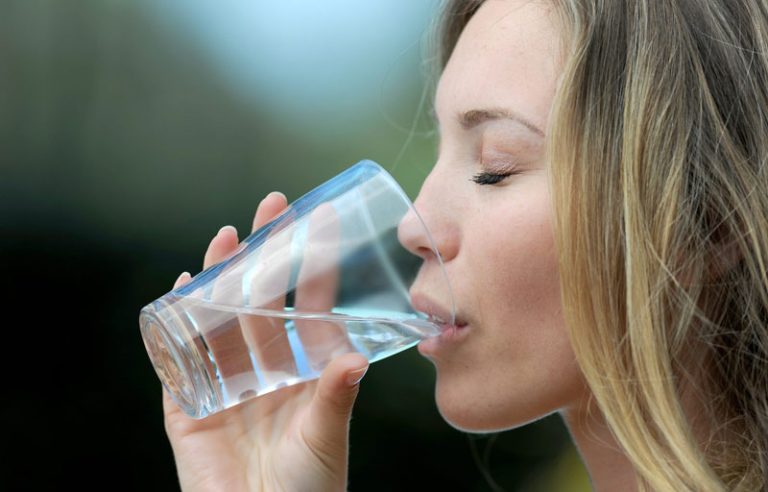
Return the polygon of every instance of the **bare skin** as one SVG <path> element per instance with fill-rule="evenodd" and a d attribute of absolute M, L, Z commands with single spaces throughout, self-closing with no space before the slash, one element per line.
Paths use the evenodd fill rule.
<path fill-rule="evenodd" d="M 464 28 L 438 83 L 434 104 L 440 136 L 439 156 L 414 203 L 432 233 L 454 291 L 458 317 L 467 324 L 453 336 L 423 341 L 418 349 L 435 364 L 437 375 L 435 395 L 440 414 L 459 430 L 486 432 L 514 428 L 560 411 L 588 469 L 595 491 L 635 491 L 635 471 L 594 405 L 588 412 L 590 393 L 574 357 L 562 311 L 544 143 L 555 91 L 562 69 L 559 26 L 551 3 L 526 0 L 486 0 Z M 436 259 L 430 253 L 427 237 L 406 231 L 400 236 L 411 252 L 422 255 L 425 263 L 413 289 L 427 293 L 438 279 Z M 473 177 L 479 173 L 510 174 L 499 181 L 478 183 Z"/>
<path fill-rule="evenodd" d="M 173 449 L 181 488 L 186 491 L 245 491 L 346 490 L 347 475 L 349 418 L 359 387 L 358 383 L 366 371 L 368 362 L 362 355 L 353 353 L 339 356 L 330 363 L 319 380 L 293 386 L 250 400 L 201 420 L 195 420 L 185 415 L 163 390 L 165 428 Z M 205 256 L 204 269 L 221 261 L 238 248 L 237 232 L 232 228 L 223 228 L 211 241 Z M 253 223 L 253 230 L 269 221 L 287 206 L 284 195 L 272 193 L 259 204 Z M 175 287 L 190 280 L 187 273 L 178 279 Z"/>
<path fill-rule="evenodd" d="M 456 301 L 457 317 L 466 325 L 448 335 L 421 342 L 418 350 L 435 364 L 437 375 L 435 395 L 440 414 L 452 425 L 464 431 L 486 432 L 514 428 L 558 411 L 563 415 L 597 491 L 635 491 L 635 471 L 596 408 L 589 408 L 590 393 L 573 354 L 562 311 L 543 142 L 561 68 L 558 27 L 549 3 L 526 0 L 486 0 L 463 31 L 438 84 L 435 105 L 440 131 L 440 155 L 414 202 L 441 254 Z M 293 387 L 250 401 L 202 421 L 186 419 L 165 396 L 166 426 L 176 457 L 182 487 L 186 490 L 343 490 L 346 482 L 348 421 L 357 388 L 344 382 L 352 370 L 366 367 L 361 355 L 347 354 L 329 365 L 319 382 Z M 414 295 L 434 293 L 442 278 L 428 239 L 404 219 L 398 234 L 405 247 L 424 260 L 412 289 Z M 211 241 L 204 266 L 219 262 L 237 247 L 237 235 L 228 228 Z M 262 225 L 286 206 L 283 196 L 271 195 L 259 206 L 253 226 Z M 509 174 L 499 181 L 476 180 L 477 173 Z M 445 308 L 446 299 L 429 299 Z"/>

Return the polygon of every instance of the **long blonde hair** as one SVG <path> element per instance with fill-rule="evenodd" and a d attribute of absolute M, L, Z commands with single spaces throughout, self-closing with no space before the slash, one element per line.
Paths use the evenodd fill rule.
<path fill-rule="evenodd" d="M 768 129 L 768 6 L 763 0 L 552 0 L 563 23 L 564 69 L 550 118 L 548 155 L 564 314 L 576 356 L 601 414 L 637 471 L 641 490 L 768 490 Z M 441 61 L 444 66 L 463 28 L 483 1 L 455 0 L 446 3 L 441 24 Z M 699 416 L 687 411 L 690 397 Z"/>

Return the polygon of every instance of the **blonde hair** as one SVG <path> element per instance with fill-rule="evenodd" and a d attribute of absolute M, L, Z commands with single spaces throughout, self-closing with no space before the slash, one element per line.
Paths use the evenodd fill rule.
<path fill-rule="evenodd" d="M 547 129 L 550 179 L 564 312 L 575 354 L 601 414 L 637 471 L 641 490 L 768 490 L 768 167 L 768 5 L 760 0 L 552 0 L 563 23 L 564 68 Z M 444 6 L 440 60 L 444 66 L 461 32 L 482 1 L 453 0 Z M 693 404 L 700 415 L 690 415 L 690 398 L 698 398 Z"/>

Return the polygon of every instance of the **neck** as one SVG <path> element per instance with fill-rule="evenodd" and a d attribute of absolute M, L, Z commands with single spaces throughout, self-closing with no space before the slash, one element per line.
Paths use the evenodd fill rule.
<path fill-rule="evenodd" d="M 586 405 L 561 410 L 561 414 L 567 426 L 582 459 L 589 473 L 594 492 L 632 492 L 637 490 L 636 471 L 612 435 L 602 416 L 593 403 L 593 411 L 588 411 Z"/>
<path fill-rule="evenodd" d="M 594 401 L 589 404 L 591 398 L 587 390 L 576 402 L 560 411 L 590 476 L 593 488 L 597 492 L 609 491 L 632 492 L 637 491 L 637 474 L 632 464 L 613 436 L 602 414 Z M 711 404 L 704 395 L 713 394 L 713 390 L 705 386 L 707 379 L 705 375 L 710 363 L 709 358 L 710 352 L 703 346 L 696 350 L 692 350 L 690 354 L 706 354 L 697 361 L 690 361 L 680 384 L 680 402 L 694 438 L 702 450 L 710 442 L 731 443 L 738 442 L 739 430 L 718 422 L 717 418 L 711 411 Z"/>

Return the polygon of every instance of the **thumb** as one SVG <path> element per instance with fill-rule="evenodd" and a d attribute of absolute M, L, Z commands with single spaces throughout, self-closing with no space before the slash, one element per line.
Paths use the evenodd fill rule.
<path fill-rule="evenodd" d="M 368 360 L 360 353 L 348 353 L 334 358 L 322 372 L 317 388 L 309 408 L 304 433 L 304 437 L 309 445 L 316 451 L 333 457 L 346 459 L 349 422 L 353 405 L 358 393 L 360 381 L 368 369 Z"/>

